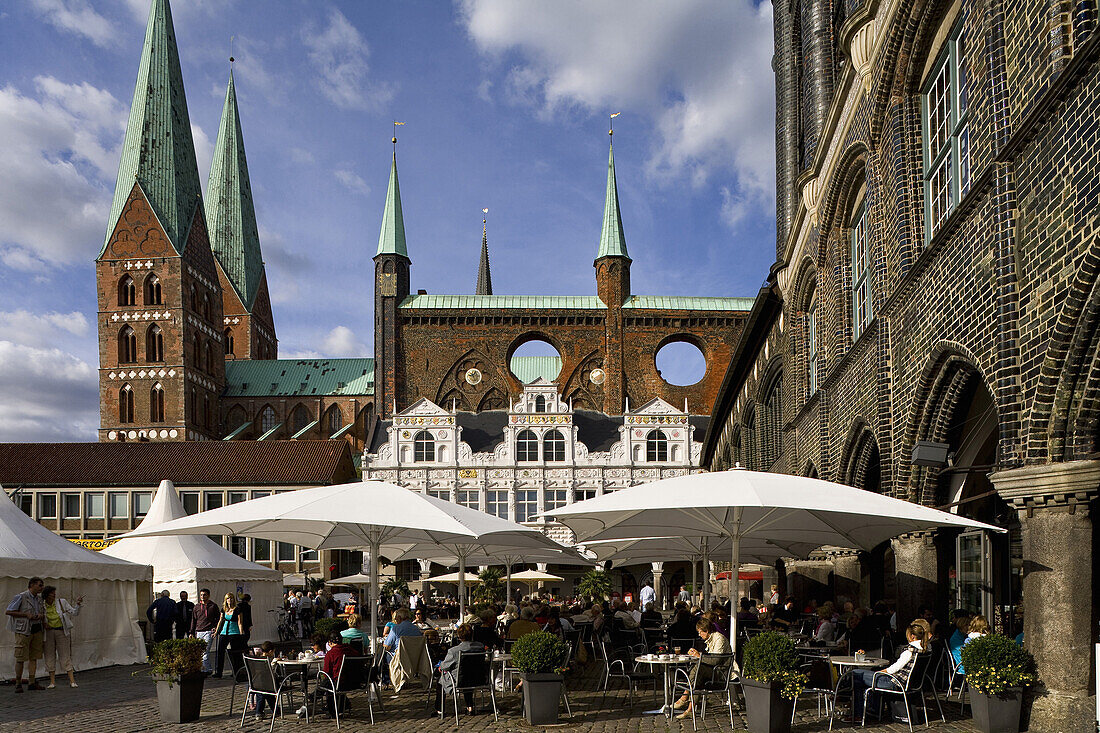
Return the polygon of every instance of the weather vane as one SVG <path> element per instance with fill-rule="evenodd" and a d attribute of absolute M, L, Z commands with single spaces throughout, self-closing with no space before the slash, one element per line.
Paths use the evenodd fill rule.
<path fill-rule="evenodd" d="M 406 123 L 394 120 L 393 123 L 394 128 L 393 129 L 393 136 L 391 141 L 395 147 L 397 142 L 396 131 L 396 127 L 400 125 L 404 125 Z"/>
<path fill-rule="evenodd" d="M 613 119 L 621 114 L 621 112 L 617 112 L 615 113 L 611 113 L 609 117 L 609 136 L 613 136 Z"/>

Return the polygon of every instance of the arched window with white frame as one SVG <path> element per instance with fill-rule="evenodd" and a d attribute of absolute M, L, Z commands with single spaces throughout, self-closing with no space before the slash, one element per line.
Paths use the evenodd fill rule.
<path fill-rule="evenodd" d="M 145 278 L 144 289 L 144 305 L 162 305 L 162 288 L 160 280 L 156 274 L 151 273 Z"/>
<path fill-rule="evenodd" d="M 125 274 L 119 283 L 118 290 L 118 306 L 132 306 L 136 304 L 136 287 L 133 279 L 129 274 Z"/>
<path fill-rule="evenodd" d="M 872 319 L 872 270 L 870 254 L 870 238 L 867 217 L 867 208 L 865 203 L 860 205 L 852 221 L 850 241 L 852 284 L 852 341 L 858 339 Z"/>
<path fill-rule="evenodd" d="M 544 460 L 548 462 L 561 462 L 566 460 L 566 440 L 564 435 L 559 429 L 552 429 L 545 434 L 543 440 L 543 452 Z"/>
<path fill-rule="evenodd" d="M 519 432 L 516 438 L 516 460 L 520 462 L 534 462 L 539 460 L 539 440 L 533 431 L 526 429 Z"/>
<path fill-rule="evenodd" d="M 163 332 L 157 324 L 152 324 L 148 329 L 146 335 L 146 360 L 150 362 L 161 362 L 165 361 Z"/>
<path fill-rule="evenodd" d="M 124 384 L 119 391 L 119 422 L 123 424 L 130 424 L 134 422 L 134 392 L 129 384 Z"/>
<path fill-rule="evenodd" d="M 435 440 L 433 435 L 428 431 L 424 430 L 417 433 L 414 437 L 414 462 L 430 462 L 435 461 Z"/>
<path fill-rule="evenodd" d="M 646 458 L 647 462 L 668 462 L 668 441 L 667 437 L 663 431 L 659 429 L 654 429 L 649 431 L 646 437 Z"/>
<path fill-rule="evenodd" d="M 541 395 L 537 395 L 534 401 L 534 413 L 546 413 L 547 403 L 545 396 L 540 394 Z"/>
<path fill-rule="evenodd" d="M 136 334 L 132 326 L 126 325 L 121 330 L 119 334 L 118 351 L 118 357 L 120 364 L 137 363 L 137 345 Z"/>

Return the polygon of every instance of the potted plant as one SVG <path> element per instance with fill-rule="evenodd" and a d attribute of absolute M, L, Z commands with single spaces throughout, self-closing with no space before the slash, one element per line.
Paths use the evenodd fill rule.
<path fill-rule="evenodd" d="M 326 639 L 333 633 L 338 633 L 348 629 L 348 624 L 345 619 L 335 618 L 329 618 L 325 617 L 317 620 L 314 624 L 314 633 L 322 635 Z"/>
<path fill-rule="evenodd" d="M 742 687 L 745 698 L 748 729 L 757 733 L 790 733 L 793 702 L 807 684 L 807 676 L 798 670 L 798 656 L 793 641 L 786 636 L 772 631 L 766 631 L 752 638 L 744 647 L 743 654 Z"/>
<path fill-rule="evenodd" d="M 577 595 L 595 602 L 600 602 L 609 597 L 612 584 L 609 574 L 605 571 L 598 569 L 594 569 L 587 572 L 577 581 Z"/>
<path fill-rule="evenodd" d="M 968 640 L 961 649 L 962 664 L 965 671 L 967 683 L 971 689 L 971 701 L 974 721 L 979 730 L 985 733 L 1017 733 L 1020 729 L 1023 688 L 1036 682 L 1035 661 L 1031 654 L 1013 640 L 999 634 L 990 634 Z"/>
<path fill-rule="evenodd" d="M 153 645 L 149 658 L 149 673 L 155 681 L 161 717 L 164 722 L 173 723 L 193 722 L 199 719 L 205 675 L 202 670 L 202 657 L 207 645 L 204 640 L 192 638 L 164 640 Z"/>
<path fill-rule="evenodd" d="M 562 669 L 567 647 L 559 637 L 548 632 L 540 631 L 524 635 L 513 644 L 511 652 L 513 665 L 521 674 L 526 721 L 533 725 L 548 725 L 557 723 L 561 688 L 563 682 Z"/>

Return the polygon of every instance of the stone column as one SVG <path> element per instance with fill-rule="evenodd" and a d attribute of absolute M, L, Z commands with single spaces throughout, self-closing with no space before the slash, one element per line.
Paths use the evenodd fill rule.
<path fill-rule="evenodd" d="M 897 587 L 896 611 L 899 631 L 917 616 L 918 607 L 925 604 L 934 607 L 938 591 L 938 554 L 934 541 L 934 532 L 924 531 L 905 534 L 891 541 L 895 557 L 895 572 Z"/>
<path fill-rule="evenodd" d="M 430 595 L 430 585 L 427 580 L 430 576 L 431 562 L 430 560 L 418 560 L 420 570 L 421 592 L 426 595 Z"/>
<path fill-rule="evenodd" d="M 651 562 L 651 566 L 653 575 L 653 582 L 655 593 L 655 610 L 663 608 L 663 603 L 664 595 L 662 587 L 662 578 L 664 562 Z"/>
<path fill-rule="evenodd" d="M 833 594 L 838 606 L 838 611 L 843 611 L 841 597 L 851 602 L 858 607 L 860 603 L 861 569 L 858 552 L 850 550 L 837 550 L 826 553 L 833 563 Z"/>
<path fill-rule="evenodd" d="M 1089 502 L 1097 497 L 1100 486 L 1100 460 L 1079 461 L 1026 467 L 994 473 L 990 477 L 999 494 L 1018 510 L 1022 526 L 1024 627 L 1024 644 L 1037 660 L 1039 681 L 1030 720 L 1031 731 L 1081 731 L 1093 729 L 1095 711 L 1090 682 L 1092 663 L 1092 614 L 1096 601 L 1092 584 L 1093 564 L 1092 521 L 1089 515 Z"/>

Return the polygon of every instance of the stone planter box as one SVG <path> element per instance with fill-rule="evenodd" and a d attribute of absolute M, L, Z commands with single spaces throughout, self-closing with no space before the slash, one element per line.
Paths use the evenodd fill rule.
<path fill-rule="evenodd" d="M 977 728 L 984 733 L 1019 733 L 1020 729 L 1022 702 L 1022 691 L 1018 688 L 1013 688 L 1000 695 L 987 695 L 970 689 L 970 697 L 974 722 Z"/>
<path fill-rule="evenodd" d="M 563 680 L 563 675 L 549 673 L 540 674 L 522 674 L 524 708 L 526 721 L 533 725 L 551 725 L 558 723 L 558 712 Z"/>
<path fill-rule="evenodd" d="M 747 729 L 753 733 L 790 733 L 793 701 L 782 697 L 781 693 L 782 685 L 778 682 L 766 683 L 744 678 L 742 684 L 746 707 Z"/>
<path fill-rule="evenodd" d="M 159 707 L 162 720 L 167 723 L 185 723 L 199 720 L 205 675 L 200 672 L 182 676 L 181 678 L 155 677 Z"/>

